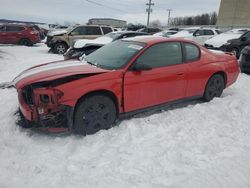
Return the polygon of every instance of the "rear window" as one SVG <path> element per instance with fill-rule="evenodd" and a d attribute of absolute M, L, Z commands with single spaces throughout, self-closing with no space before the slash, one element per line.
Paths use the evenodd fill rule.
<path fill-rule="evenodd" d="M 112 29 L 109 27 L 102 27 L 103 33 L 106 34 L 112 32 Z"/>
<path fill-rule="evenodd" d="M 26 28 L 19 26 L 7 26 L 6 29 L 6 31 L 13 32 L 17 32 L 22 31 Z"/>
<path fill-rule="evenodd" d="M 221 34 L 222 32 L 219 30 L 215 30 L 217 34 Z"/>
<path fill-rule="evenodd" d="M 200 57 L 200 51 L 198 47 L 197 46 L 190 43 L 184 43 L 185 55 L 185 59 L 187 62 L 192 61 L 198 60 Z"/>

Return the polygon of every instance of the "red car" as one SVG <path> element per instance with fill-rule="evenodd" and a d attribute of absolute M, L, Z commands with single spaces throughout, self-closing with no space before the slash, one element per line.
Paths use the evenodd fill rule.
<path fill-rule="evenodd" d="M 201 97 L 206 101 L 210 101 L 215 97 L 220 97 L 224 89 L 234 83 L 237 79 L 239 72 L 239 67 L 234 55 L 222 52 L 220 53 L 215 53 L 204 48 L 190 41 L 182 39 L 170 39 L 159 37 L 136 37 L 116 41 L 105 46 L 79 60 L 58 61 L 33 67 L 23 72 L 14 79 L 13 83 L 17 89 L 21 112 L 28 121 L 34 126 L 46 128 L 52 131 L 59 131 L 59 128 L 65 128 L 79 134 L 92 134 L 102 129 L 107 129 L 111 127 L 119 116 L 123 114 L 137 112 L 152 107 L 179 100 Z"/>
<path fill-rule="evenodd" d="M 22 45 L 31 46 L 36 43 L 40 42 L 40 36 L 39 31 L 38 31 L 33 27 L 28 25 L 20 24 L 2 24 L 4 25 L 0 25 L 0 43 L 3 44 L 18 44 Z"/>

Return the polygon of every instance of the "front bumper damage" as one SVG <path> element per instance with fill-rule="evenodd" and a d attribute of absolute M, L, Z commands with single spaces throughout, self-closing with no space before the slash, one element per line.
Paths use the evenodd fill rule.
<path fill-rule="evenodd" d="M 36 88 L 32 86 L 28 86 L 19 90 L 18 91 L 18 97 L 21 115 L 25 119 L 25 123 L 24 127 L 28 127 L 37 128 L 45 130 L 49 132 L 63 132 L 72 130 L 73 121 L 72 123 L 73 116 L 73 112 L 74 108 L 69 106 L 63 105 L 58 102 L 63 95 L 63 93 L 53 88 Z"/>

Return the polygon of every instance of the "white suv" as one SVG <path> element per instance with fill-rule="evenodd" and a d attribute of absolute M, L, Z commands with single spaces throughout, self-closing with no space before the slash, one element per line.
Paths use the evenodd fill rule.
<path fill-rule="evenodd" d="M 176 37 L 181 38 L 179 37 L 184 38 L 192 40 L 202 45 L 204 45 L 204 42 L 209 39 L 220 34 L 221 32 L 220 30 L 212 28 L 187 28 L 183 30 L 174 35 L 169 36 L 172 38 Z"/>

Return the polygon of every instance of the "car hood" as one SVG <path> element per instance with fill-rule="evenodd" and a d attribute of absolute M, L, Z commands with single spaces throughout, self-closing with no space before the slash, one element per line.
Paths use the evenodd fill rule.
<path fill-rule="evenodd" d="M 74 48 L 82 48 L 88 46 L 94 45 L 98 45 L 102 46 L 111 42 L 112 42 L 113 39 L 109 37 L 105 36 L 103 36 L 98 38 L 97 38 L 93 40 L 85 39 L 77 40 L 74 45 Z"/>
<path fill-rule="evenodd" d="M 40 65 L 33 67 L 22 72 L 12 81 L 12 85 L 13 85 L 18 89 L 23 87 L 27 85 L 39 82 L 50 81 L 58 79 L 75 75 L 93 75 L 101 73 L 110 72 L 110 70 L 102 69 L 95 66 L 89 64 L 85 61 L 73 60 L 69 60 L 65 61 L 58 61 Z"/>
<path fill-rule="evenodd" d="M 51 30 L 53 31 L 49 31 L 47 35 L 50 36 L 62 35 L 67 33 L 67 30 Z"/>
<path fill-rule="evenodd" d="M 206 41 L 205 44 L 211 45 L 216 48 L 218 48 L 227 43 L 228 40 L 236 39 L 240 37 L 242 35 L 240 34 L 221 34 L 219 35 L 214 37 Z"/>

